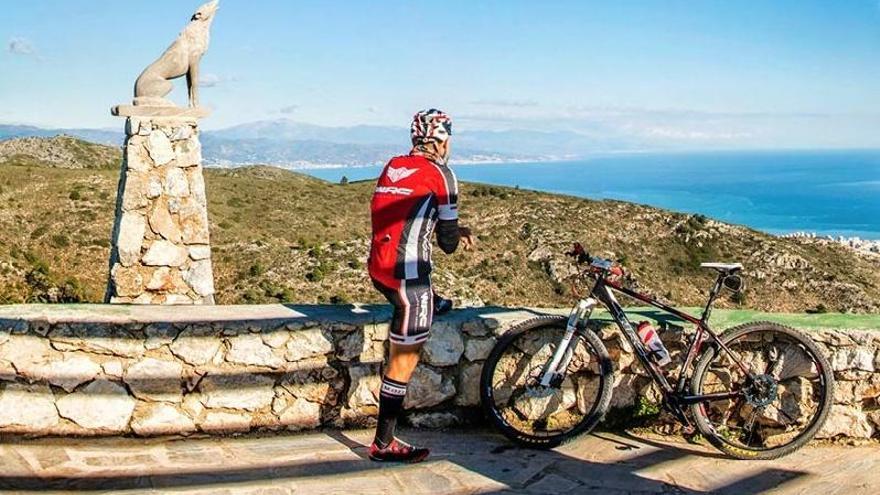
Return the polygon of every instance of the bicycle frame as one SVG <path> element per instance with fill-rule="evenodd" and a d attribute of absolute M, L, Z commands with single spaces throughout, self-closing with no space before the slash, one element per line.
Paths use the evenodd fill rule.
<path fill-rule="evenodd" d="M 717 298 L 722 286 L 724 274 L 719 275 L 709 295 L 709 299 L 700 318 L 696 318 L 651 297 L 622 286 L 609 279 L 607 269 L 599 275 L 589 298 L 581 300 L 572 312 L 563 338 L 558 348 L 541 379 L 542 385 L 546 386 L 566 368 L 573 352 L 570 344 L 576 332 L 586 332 L 586 323 L 598 300 L 607 308 L 613 319 L 633 348 L 641 364 L 660 388 L 665 402 L 675 415 L 687 426 L 690 422 L 681 406 L 739 397 L 743 392 L 737 391 L 700 395 L 689 395 L 686 391 L 689 376 L 687 372 L 698 355 L 707 336 L 732 358 L 748 377 L 752 377 L 753 373 L 741 361 L 722 341 L 710 327 L 708 321 L 711 315 L 712 305 Z M 688 349 L 685 359 L 680 368 L 678 382 L 674 388 L 661 370 L 651 359 L 623 309 L 613 293 L 618 292 L 659 309 L 682 320 L 692 323 L 696 326 L 696 334 Z"/>

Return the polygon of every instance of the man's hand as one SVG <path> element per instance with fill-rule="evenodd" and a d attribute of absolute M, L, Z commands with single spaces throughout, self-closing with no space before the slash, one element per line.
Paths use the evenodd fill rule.
<path fill-rule="evenodd" d="M 468 227 L 459 227 L 460 240 L 462 245 L 465 250 L 472 250 L 475 246 L 476 242 L 471 231 Z"/>

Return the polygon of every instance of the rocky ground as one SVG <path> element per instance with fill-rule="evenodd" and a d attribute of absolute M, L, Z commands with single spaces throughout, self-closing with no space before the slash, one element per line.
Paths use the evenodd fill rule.
<path fill-rule="evenodd" d="M 462 219 L 478 235 L 478 250 L 449 257 L 438 252 L 434 281 L 439 290 L 460 304 L 557 307 L 571 304 L 567 277 L 573 270 L 563 253 L 578 239 L 593 253 L 617 259 L 628 269 L 627 283 L 674 304 L 697 306 L 702 304 L 713 274 L 698 267 L 702 261 L 738 261 L 744 263 L 747 289 L 743 296 L 719 302 L 720 306 L 791 312 L 826 311 L 870 313 L 880 311 L 880 257 L 859 256 L 843 245 L 781 238 L 696 215 L 687 215 L 619 201 L 597 201 L 496 186 L 462 184 Z M 382 300 L 370 285 L 365 269 L 369 223 L 370 181 L 338 185 L 268 166 L 206 171 L 217 302 L 222 304 L 294 301 L 302 303 Z M 0 163 L 0 302 L 49 301 L 101 301 L 105 292 L 118 169 L 101 169 L 103 153 L 78 161 L 75 169 L 45 167 L 39 159 Z"/>

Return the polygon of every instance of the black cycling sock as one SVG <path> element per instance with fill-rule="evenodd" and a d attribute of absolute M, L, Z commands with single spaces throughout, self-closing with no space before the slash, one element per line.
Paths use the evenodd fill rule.
<path fill-rule="evenodd" d="M 382 381 L 379 400 L 379 413 L 375 441 L 380 448 L 384 448 L 394 440 L 394 432 L 398 418 L 403 408 L 403 403 L 407 388 L 407 384 L 389 378 L 385 376 Z"/>

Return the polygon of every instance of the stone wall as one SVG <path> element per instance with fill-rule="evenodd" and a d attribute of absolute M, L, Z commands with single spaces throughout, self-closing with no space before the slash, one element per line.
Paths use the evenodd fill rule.
<path fill-rule="evenodd" d="M 339 427 L 370 424 L 377 413 L 377 391 L 387 332 L 388 308 L 381 306 L 256 306 L 178 307 L 174 306 L 0 306 L 0 432 L 33 435 L 142 435 L 243 432 L 255 429 L 305 429 L 325 425 Z M 437 320 L 406 400 L 409 422 L 421 426 L 440 426 L 473 417 L 479 400 L 477 385 L 482 364 L 500 333 L 537 313 L 496 308 L 459 310 Z M 880 437 L 880 332 L 826 330 L 811 332 L 828 353 L 838 380 L 834 408 L 822 436 Z M 647 377 L 639 373 L 616 330 L 604 330 L 603 336 L 619 368 L 613 403 L 616 408 L 632 405 L 640 394 L 651 395 Z"/>
<path fill-rule="evenodd" d="M 214 291 L 206 198 L 197 121 L 196 117 L 128 117 L 126 124 L 126 137 L 111 246 L 110 273 L 106 302 L 145 304 L 212 304 Z"/>

